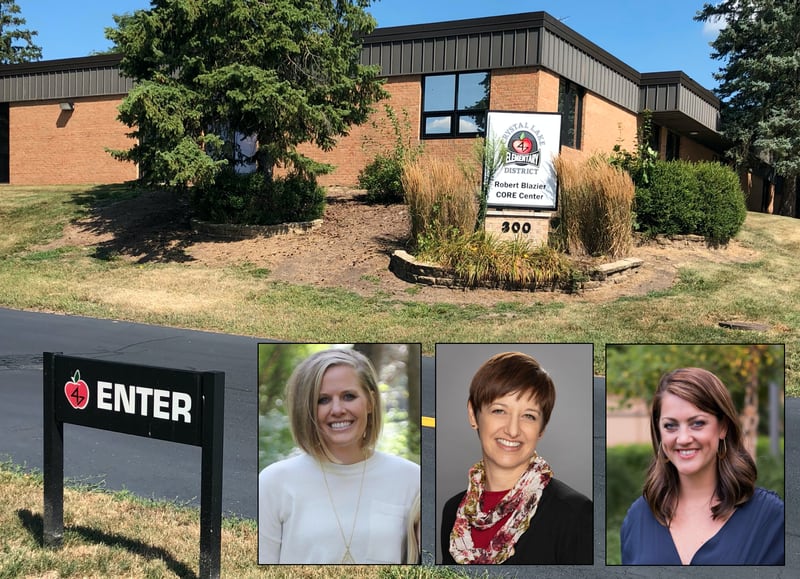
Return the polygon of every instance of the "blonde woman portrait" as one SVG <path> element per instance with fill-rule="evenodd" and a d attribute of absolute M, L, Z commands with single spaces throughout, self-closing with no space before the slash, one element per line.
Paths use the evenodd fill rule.
<path fill-rule="evenodd" d="M 398 409 L 407 403 L 407 395 L 412 389 L 418 397 L 419 376 L 409 375 L 409 369 L 420 366 L 409 357 L 420 357 L 418 345 L 371 345 L 356 345 L 374 355 L 385 355 L 385 369 L 400 386 L 382 395 L 377 370 L 368 356 L 353 348 L 327 348 L 313 352 L 297 364 L 286 382 L 280 403 L 285 408 L 292 439 L 298 450 L 262 468 L 258 478 L 259 564 L 398 564 L 407 562 L 409 518 L 420 491 L 420 474 L 418 449 L 415 462 L 378 448 L 386 421 L 384 397 L 395 396 L 391 403 Z M 281 365 L 302 349 L 317 349 L 318 345 L 296 345 L 262 344 L 259 352 L 265 373 L 280 373 Z M 260 415 L 260 453 L 269 453 L 278 443 L 282 434 L 279 429 L 269 428 L 274 421 L 280 423 L 279 413 L 268 411 Z M 408 420 L 392 426 L 396 439 L 403 441 L 410 439 Z M 269 375 L 261 378 L 268 383 Z"/>

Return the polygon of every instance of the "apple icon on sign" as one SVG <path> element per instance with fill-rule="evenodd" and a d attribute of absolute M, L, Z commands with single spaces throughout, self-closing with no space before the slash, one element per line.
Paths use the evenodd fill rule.
<path fill-rule="evenodd" d="M 518 138 L 512 142 L 512 147 L 516 153 L 523 154 L 530 154 L 533 148 L 533 144 L 530 138 L 523 133 L 521 133 Z"/>
<path fill-rule="evenodd" d="M 80 410 L 85 409 L 88 404 L 89 398 L 89 391 L 87 383 L 81 379 L 79 370 L 76 370 L 71 380 L 66 383 L 64 388 L 66 397 L 72 408 Z"/>

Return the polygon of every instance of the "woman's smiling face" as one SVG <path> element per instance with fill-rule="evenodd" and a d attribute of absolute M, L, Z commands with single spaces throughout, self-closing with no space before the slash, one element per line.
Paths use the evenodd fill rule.
<path fill-rule="evenodd" d="M 475 413 L 469 404 L 468 411 L 471 422 L 477 426 L 482 449 L 483 459 L 487 474 L 490 490 L 505 490 L 512 487 L 528 467 L 542 433 L 542 414 L 540 406 L 532 396 L 520 396 L 518 392 L 511 392 L 485 405 L 479 413 Z"/>
<path fill-rule="evenodd" d="M 326 370 L 321 381 L 319 397 L 317 403 L 317 420 L 321 437 L 333 455 L 343 464 L 351 464 L 365 459 L 362 443 L 367 425 L 368 415 L 371 410 L 371 405 L 368 394 L 359 382 L 355 369 L 347 365 L 335 365 Z"/>
<path fill-rule="evenodd" d="M 662 397 L 660 416 L 658 424 L 663 452 L 678 471 L 680 478 L 716 475 L 717 454 L 720 442 L 726 435 L 726 428 L 715 415 L 703 411 L 689 402 L 673 394 L 667 393 Z"/>

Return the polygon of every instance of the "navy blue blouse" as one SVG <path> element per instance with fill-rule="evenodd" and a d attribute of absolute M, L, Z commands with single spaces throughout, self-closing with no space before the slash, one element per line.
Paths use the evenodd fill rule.
<path fill-rule="evenodd" d="M 691 561 L 690 565 L 785 565 L 784 504 L 774 492 L 756 487 L 753 497 L 746 503 L 738 507 L 718 532 L 698 549 Z M 640 496 L 628 510 L 620 531 L 622 558 L 622 565 L 681 565 L 681 560 L 668 529 L 657 521 L 644 498 Z"/>

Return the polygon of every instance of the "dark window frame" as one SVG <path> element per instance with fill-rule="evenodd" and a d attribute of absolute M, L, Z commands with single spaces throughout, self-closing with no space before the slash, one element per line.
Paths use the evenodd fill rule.
<path fill-rule="evenodd" d="M 470 108 L 458 108 L 458 100 L 461 77 L 467 75 L 486 74 L 486 82 L 491 83 L 491 70 L 472 71 L 434 74 L 424 75 L 422 83 L 421 124 L 420 131 L 420 139 L 429 139 L 475 138 L 484 136 L 486 127 L 486 115 L 489 109 L 491 96 L 489 92 L 485 108 L 478 109 Z M 426 83 L 428 78 L 454 76 L 453 99 L 453 108 L 426 111 L 425 99 Z M 447 116 L 450 120 L 450 128 L 449 132 L 433 133 L 428 133 L 426 129 L 428 119 Z M 478 125 L 478 131 L 461 132 L 460 127 L 460 121 L 461 117 L 477 117 Z"/>
<path fill-rule="evenodd" d="M 679 134 L 671 130 L 667 129 L 665 157 L 667 161 L 679 160 L 680 158 L 681 139 Z"/>
<path fill-rule="evenodd" d="M 583 103 L 586 89 L 562 77 L 559 82 L 558 103 L 558 112 L 562 114 L 561 135 L 561 145 L 580 150 L 582 143 Z M 566 108 L 567 96 L 572 94 L 572 99 L 574 110 L 573 121 L 571 124 L 567 122 L 569 119 L 569 112 Z"/>

